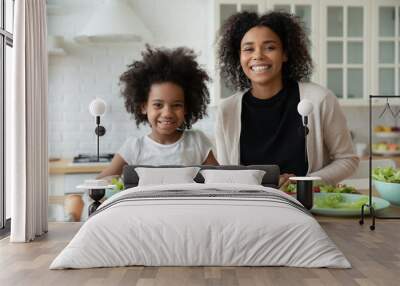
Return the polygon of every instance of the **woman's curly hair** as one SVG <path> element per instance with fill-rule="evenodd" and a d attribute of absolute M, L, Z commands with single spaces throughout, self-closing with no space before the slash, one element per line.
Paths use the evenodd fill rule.
<path fill-rule="evenodd" d="M 268 27 L 278 35 L 282 43 L 284 52 L 286 53 L 288 60 L 283 63 L 282 71 L 282 75 L 284 83 L 291 81 L 308 81 L 311 75 L 313 67 L 311 58 L 308 49 L 310 43 L 299 18 L 293 15 L 283 12 L 269 12 L 260 16 L 258 14 L 249 12 L 240 12 L 228 18 L 221 28 L 219 35 L 218 48 L 218 59 L 221 77 L 231 86 L 240 90 L 244 90 L 251 87 L 250 81 L 246 76 L 243 71 L 240 64 L 240 49 L 241 41 L 245 34 L 253 27 Z"/>
<path fill-rule="evenodd" d="M 142 107 L 147 101 L 152 84 L 167 82 L 171 82 L 181 87 L 184 92 L 185 102 L 184 102 L 186 113 L 184 127 L 190 129 L 192 124 L 206 115 L 207 106 L 210 101 L 209 96 L 209 91 L 206 84 L 210 79 L 206 71 L 202 69 L 196 61 L 196 55 L 193 50 L 184 47 L 180 47 L 175 49 L 153 48 L 147 45 L 146 50 L 142 52 L 142 60 L 134 61 L 120 77 L 120 83 L 123 86 L 121 92 L 125 102 L 126 110 L 134 115 L 137 125 L 148 122 L 147 115 L 142 114 Z"/>

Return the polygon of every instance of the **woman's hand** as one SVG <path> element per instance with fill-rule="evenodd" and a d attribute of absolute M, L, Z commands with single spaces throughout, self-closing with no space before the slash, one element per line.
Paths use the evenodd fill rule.
<path fill-rule="evenodd" d="M 290 174 L 284 173 L 285 174 L 281 174 L 279 180 L 279 189 L 283 190 L 284 189 L 292 182 L 288 179 L 291 177 L 292 177 L 296 176 L 294 174 Z"/>

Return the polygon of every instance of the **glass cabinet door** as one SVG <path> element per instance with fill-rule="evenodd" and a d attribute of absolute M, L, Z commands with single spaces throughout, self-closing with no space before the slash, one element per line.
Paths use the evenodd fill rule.
<path fill-rule="evenodd" d="M 222 27 L 223 23 L 232 15 L 238 12 L 238 5 L 236 4 L 221 4 L 220 7 L 220 16 L 219 27 Z M 225 98 L 233 94 L 234 90 L 230 88 L 224 80 L 220 78 L 220 96 L 221 98 Z"/>
<path fill-rule="evenodd" d="M 378 94 L 383 95 L 395 95 L 400 93 L 400 15 L 400 1 L 379 1 L 375 8 L 377 16 L 377 52 L 376 56 L 377 62 L 377 76 Z"/>
<path fill-rule="evenodd" d="M 237 12 L 243 11 L 254 12 L 261 12 L 262 1 L 224 1 L 222 0 L 217 2 L 217 24 L 216 31 L 218 31 L 223 24 L 229 17 Z M 216 94 L 217 100 L 228 97 L 234 94 L 236 90 L 229 87 L 229 86 L 224 80 L 220 78 L 219 74 L 217 74 L 218 80 L 215 85 L 216 85 Z"/>
<path fill-rule="evenodd" d="M 299 17 L 302 23 L 305 30 L 306 34 L 309 38 L 310 42 L 310 54 L 314 63 L 318 63 L 318 57 L 319 53 L 318 46 L 318 15 L 319 1 L 317 0 L 267 0 L 267 10 L 280 11 L 289 13 L 294 14 Z M 311 80 L 317 82 L 319 81 L 318 67 L 316 66 L 314 70 L 313 75 Z"/>
<path fill-rule="evenodd" d="M 326 65 L 324 74 L 326 81 L 321 83 L 327 86 L 339 99 L 361 99 L 365 97 L 367 69 L 366 52 L 367 41 L 365 25 L 366 13 L 366 8 L 365 4 L 359 4 L 359 1 L 328 1 L 324 2 L 322 19 L 326 19 L 324 24 L 325 28 L 323 32 L 323 44 L 325 47 L 323 60 Z"/>
<path fill-rule="evenodd" d="M 267 10 L 280 11 L 294 14 L 300 18 L 303 23 L 305 28 L 308 35 L 311 35 L 312 26 L 313 18 L 313 12 L 317 10 L 317 2 L 314 0 L 271 0 L 269 1 L 267 0 L 268 5 L 267 6 Z"/>
<path fill-rule="evenodd" d="M 312 6 L 311 4 L 307 5 L 306 4 L 302 5 L 301 4 L 299 5 L 295 5 L 294 8 L 294 13 L 301 18 L 303 22 L 306 29 L 306 34 L 309 36 L 311 36 L 312 24 Z"/>

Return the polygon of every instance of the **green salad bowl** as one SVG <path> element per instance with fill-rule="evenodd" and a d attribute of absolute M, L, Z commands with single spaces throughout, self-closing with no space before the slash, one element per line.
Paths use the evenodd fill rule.
<path fill-rule="evenodd" d="M 395 205 L 396 205 L 400 206 L 400 183 L 391 183 L 380 181 L 374 180 L 374 185 L 376 190 L 380 195 L 382 198 L 386 200 Z"/>

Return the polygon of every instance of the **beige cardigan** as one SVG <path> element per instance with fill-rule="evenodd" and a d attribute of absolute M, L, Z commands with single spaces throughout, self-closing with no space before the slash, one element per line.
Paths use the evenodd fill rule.
<path fill-rule="evenodd" d="M 358 166 L 359 159 L 354 152 L 350 134 L 347 125 L 345 117 L 340 107 L 337 99 L 332 92 L 325 88 L 313 83 L 299 83 L 300 99 L 309 99 L 313 104 L 313 111 L 309 116 L 309 134 L 307 138 L 308 176 L 320 176 L 323 181 L 334 185 L 352 174 Z M 220 164 L 239 164 L 241 120 L 242 96 L 247 91 L 237 93 L 228 98 L 224 99 L 219 106 L 217 114 L 216 125 L 216 136 L 217 159 Z"/>

